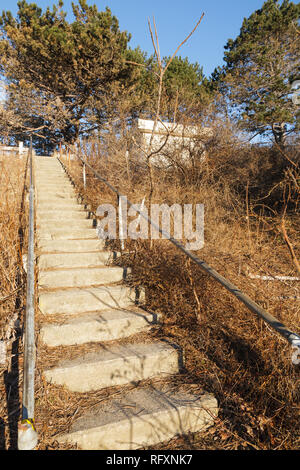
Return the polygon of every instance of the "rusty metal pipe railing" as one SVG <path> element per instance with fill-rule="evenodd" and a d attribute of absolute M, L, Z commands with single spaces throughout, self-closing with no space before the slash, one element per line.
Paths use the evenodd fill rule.
<path fill-rule="evenodd" d="M 34 258 L 34 192 L 32 142 L 32 137 L 30 143 L 29 155 L 30 161 L 29 206 L 28 237 L 27 277 L 26 317 L 25 317 L 24 340 L 24 356 L 23 379 L 22 419 L 18 429 L 18 450 L 33 450 L 37 444 L 37 435 L 34 423 L 34 406 L 35 402 L 34 397 L 35 361 L 35 281 Z"/>
<path fill-rule="evenodd" d="M 185 248 L 182 244 L 172 237 L 152 221 L 150 217 L 138 209 L 133 202 L 127 200 L 129 207 L 134 206 L 135 210 L 149 223 L 181 251 L 195 263 L 206 273 L 220 284 L 246 306 L 251 311 L 261 318 L 285 339 L 288 341 L 294 350 L 292 356 L 292 360 L 293 364 L 300 364 L 300 335 L 292 331 L 276 318 L 255 302 L 251 298 L 205 262 L 197 257 L 190 251 Z M 122 196 L 116 188 L 115 188 L 106 180 L 87 162 L 77 153 L 76 154 L 77 158 L 85 165 L 85 168 L 89 168 L 97 178 L 113 191 L 118 197 L 119 200 Z"/>

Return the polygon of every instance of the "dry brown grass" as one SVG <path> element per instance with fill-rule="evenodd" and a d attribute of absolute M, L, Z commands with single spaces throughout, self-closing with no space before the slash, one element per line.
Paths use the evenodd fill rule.
<path fill-rule="evenodd" d="M 0 449 L 16 448 L 17 432 L 17 424 L 20 414 L 20 399 L 22 356 L 22 350 L 20 342 L 20 335 L 25 302 L 26 278 L 22 263 L 22 255 L 26 253 L 26 200 L 25 181 L 27 164 L 26 159 L 20 159 L 15 156 L 7 157 L 1 155 L 0 160 L 1 169 L 0 176 L 1 197 L 0 202 L 0 221 L 1 225 L 0 238 L 0 326 L 0 340 L 5 341 L 7 345 L 7 361 L 0 366 Z"/>

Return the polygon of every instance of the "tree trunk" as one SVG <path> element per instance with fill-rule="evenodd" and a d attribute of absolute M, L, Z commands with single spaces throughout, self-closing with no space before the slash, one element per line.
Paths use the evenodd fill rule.
<path fill-rule="evenodd" d="M 274 137 L 276 143 L 281 146 L 285 146 L 286 140 L 286 124 L 284 123 L 273 123 L 272 126 L 272 130 Z"/>

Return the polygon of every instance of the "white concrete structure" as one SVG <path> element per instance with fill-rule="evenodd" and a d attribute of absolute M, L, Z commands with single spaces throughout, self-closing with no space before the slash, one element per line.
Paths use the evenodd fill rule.
<path fill-rule="evenodd" d="M 23 142 L 19 141 L 18 146 L 8 146 L 0 145 L 0 154 L 5 155 L 9 155 L 23 157 L 21 156 L 27 155 L 28 151 L 28 148 L 24 146 Z"/>
<path fill-rule="evenodd" d="M 213 132 L 211 128 L 203 128 L 195 126 L 186 126 L 175 123 L 157 122 L 153 133 L 154 124 L 153 120 L 137 119 L 137 127 L 141 135 L 140 144 L 145 154 L 146 155 L 154 152 L 158 152 L 151 157 L 151 162 L 159 166 L 171 166 L 176 161 L 188 163 L 190 159 L 190 152 L 198 149 L 203 152 L 200 159 L 205 160 L 205 143 L 213 136 Z"/>

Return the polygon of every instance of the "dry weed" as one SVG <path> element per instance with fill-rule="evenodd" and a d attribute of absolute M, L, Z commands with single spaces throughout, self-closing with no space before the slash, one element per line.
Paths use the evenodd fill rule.
<path fill-rule="evenodd" d="M 16 448 L 17 432 L 17 425 L 20 414 L 20 396 L 22 361 L 22 345 L 20 340 L 21 328 L 25 304 L 26 280 L 26 275 L 24 271 L 22 258 L 26 251 L 27 236 L 26 229 L 26 174 L 27 163 L 26 158 L 20 159 L 16 156 L 1 156 L 0 161 L 1 170 L 0 177 L 1 198 L 0 203 L 0 220 L 1 224 L 0 239 L 0 278 L 1 282 L 0 291 L 0 340 L 7 348 L 6 358 L 0 367 L 0 449 Z"/>

